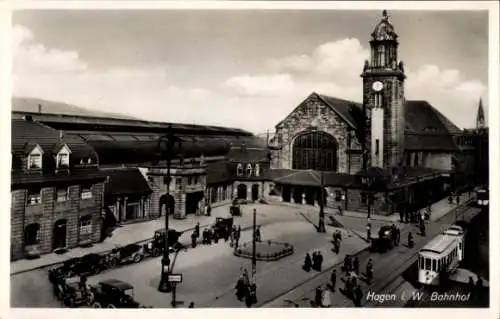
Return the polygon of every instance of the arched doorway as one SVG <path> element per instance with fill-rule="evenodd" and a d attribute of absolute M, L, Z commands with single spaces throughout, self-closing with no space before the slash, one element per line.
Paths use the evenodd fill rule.
<path fill-rule="evenodd" d="M 305 190 L 301 187 L 295 187 L 293 190 L 293 197 L 294 203 L 301 204 L 302 204 L 302 195 L 304 191 Z"/>
<path fill-rule="evenodd" d="M 318 131 L 313 131 L 297 136 L 295 139 L 292 146 L 293 152 L 292 169 L 309 169 L 323 171 L 337 171 L 337 162 L 338 144 L 335 138 L 329 134 Z"/>
<path fill-rule="evenodd" d="M 169 195 L 165 194 L 160 197 L 159 203 L 160 211 L 160 216 L 164 216 L 166 212 L 170 215 L 172 215 L 175 209 L 175 201 L 172 195 L 170 193 Z"/>
<path fill-rule="evenodd" d="M 305 198 L 306 204 L 310 205 L 314 205 L 315 203 L 316 195 L 316 191 L 315 189 L 311 187 L 307 187 L 305 190 Z"/>
<path fill-rule="evenodd" d="M 237 187 L 237 198 L 240 199 L 247 199 L 247 186 L 244 184 L 239 184 Z"/>
<path fill-rule="evenodd" d="M 67 220 L 65 219 L 61 219 L 56 221 L 54 225 L 53 236 L 53 250 L 60 248 L 64 248 L 66 247 L 67 227 Z"/>
<path fill-rule="evenodd" d="M 284 185 L 282 188 L 282 198 L 284 202 L 290 202 L 291 200 L 291 187 L 287 185 Z"/>
<path fill-rule="evenodd" d="M 259 185 L 257 184 L 253 184 L 252 187 L 252 199 L 253 201 L 257 201 L 259 197 Z"/>

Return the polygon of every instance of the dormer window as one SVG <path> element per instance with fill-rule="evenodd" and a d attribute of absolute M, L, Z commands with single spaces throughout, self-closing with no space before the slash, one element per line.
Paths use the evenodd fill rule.
<path fill-rule="evenodd" d="M 36 145 L 33 150 L 29 153 L 28 158 L 28 169 L 41 169 L 42 167 L 42 161 L 43 151 L 39 145 Z"/>
<path fill-rule="evenodd" d="M 65 144 L 59 151 L 57 154 L 57 168 L 65 168 L 69 167 L 69 157 L 71 153 L 71 151 L 67 145 Z"/>
<path fill-rule="evenodd" d="M 247 176 L 251 176 L 252 174 L 252 166 L 251 164 L 247 164 L 247 168 L 246 170 Z"/>
<path fill-rule="evenodd" d="M 243 168 L 241 163 L 237 165 L 237 176 L 242 176 L 243 174 Z"/>
<path fill-rule="evenodd" d="M 255 164 L 255 176 L 259 176 L 260 172 L 260 169 L 259 164 Z"/>

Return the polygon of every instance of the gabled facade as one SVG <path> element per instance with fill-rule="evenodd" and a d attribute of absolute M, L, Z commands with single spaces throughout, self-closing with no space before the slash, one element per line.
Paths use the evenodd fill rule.
<path fill-rule="evenodd" d="M 15 259 L 47 253 L 56 250 L 91 244 L 99 241 L 101 237 L 101 212 L 103 193 L 103 185 L 105 177 L 98 169 L 97 155 L 92 148 L 81 140 L 73 136 L 62 137 L 59 132 L 29 118 L 12 120 L 12 144 L 11 191 L 12 200 L 11 211 L 11 259 Z"/>

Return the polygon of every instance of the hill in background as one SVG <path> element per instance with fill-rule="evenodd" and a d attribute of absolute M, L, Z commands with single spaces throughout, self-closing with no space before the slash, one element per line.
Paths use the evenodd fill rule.
<path fill-rule="evenodd" d="M 12 97 L 12 111 L 17 111 L 39 113 L 39 105 L 41 105 L 41 113 L 62 114 L 80 116 L 87 116 L 102 117 L 122 119 L 138 120 L 134 117 L 115 113 L 109 113 L 68 104 L 60 102 L 51 101 L 35 98 Z"/>

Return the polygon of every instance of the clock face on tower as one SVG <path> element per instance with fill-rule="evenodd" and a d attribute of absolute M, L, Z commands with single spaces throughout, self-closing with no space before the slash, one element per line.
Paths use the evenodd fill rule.
<path fill-rule="evenodd" d="M 372 84 L 372 86 L 373 90 L 377 92 L 381 91 L 383 88 L 383 83 L 379 81 L 377 81 Z"/>

